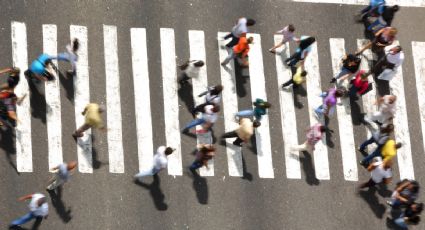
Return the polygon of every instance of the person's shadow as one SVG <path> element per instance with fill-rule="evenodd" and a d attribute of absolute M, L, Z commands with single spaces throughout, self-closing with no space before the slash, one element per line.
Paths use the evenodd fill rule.
<path fill-rule="evenodd" d="M 359 192 L 360 197 L 361 197 L 367 202 L 369 206 L 372 210 L 377 218 L 382 219 L 385 213 L 386 208 L 385 205 L 380 203 L 378 198 L 375 193 L 376 193 L 377 189 L 374 187 L 370 187 L 367 191 L 361 190 Z"/>
<path fill-rule="evenodd" d="M 67 99 L 73 103 L 74 103 L 74 77 L 78 77 L 70 73 L 66 72 L 66 77 L 59 71 L 57 72 L 59 77 L 58 77 L 60 82 L 65 90 Z"/>
<path fill-rule="evenodd" d="M 71 213 L 71 208 L 66 208 L 64 203 L 62 200 L 62 186 L 60 186 L 55 190 L 47 190 L 50 196 L 52 205 L 55 209 L 56 213 L 57 213 L 64 223 L 68 223 L 72 218 Z"/>
<path fill-rule="evenodd" d="M 191 112 L 191 109 L 194 108 L 195 104 L 193 96 L 193 87 L 191 83 L 189 82 L 187 82 L 183 84 L 180 84 L 180 88 L 178 90 L 178 95 L 180 98 L 184 103 L 188 111 Z M 188 81 L 190 81 L 189 79 Z"/>
<path fill-rule="evenodd" d="M 195 190 L 197 199 L 200 204 L 208 204 L 208 198 L 209 196 L 208 191 L 208 187 L 206 178 L 201 177 L 196 170 L 190 170 L 192 173 L 191 178 L 192 176 L 193 182 L 193 189 Z"/>
<path fill-rule="evenodd" d="M 242 98 L 246 96 L 247 94 L 247 89 L 246 91 L 245 85 L 249 79 L 250 76 L 248 75 L 244 75 L 244 72 L 248 72 L 249 74 L 248 67 L 244 67 L 239 64 L 239 61 L 236 57 L 234 60 L 235 77 L 236 85 L 236 92 L 238 97 Z"/>
<path fill-rule="evenodd" d="M 11 127 L 8 127 L 4 130 L 0 129 L 1 131 L 1 135 L 2 137 L 0 143 L 0 148 L 1 148 L 5 151 L 7 160 L 8 160 L 9 165 L 13 168 L 18 175 L 20 174 L 17 169 L 17 167 L 12 158 L 12 155 L 16 155 L 16 151 L 15 144 L 14 146 L 15 141 L 14 139 L 15 135 Z"/>
<path fill-rule="evenodd" d="M 34 81 L 33 77 L 29 77 L 27 82 L 31 93 L 30 96 L 31 114 L 34 118 L 38 118 L 39 119 L 45 124 L 46 122 L 47 104 L 46 105 L 45 95 L 44 95 L 39 91 L 43 89 L 42 85 L 45 83 L 42 81 L 37 82 L 39 83 L 34 83 Z"/>
<path fill-rule="evenodd" d="M 151 196 L 154 202 L 154 204 L 157 210 L 164 211 L 168 209 L 168 205 L 164 202 L 165 198 L 165 196 L 160 187 L 160 181 L 159 177 L 156 173 L 154 176 L 153 174 L 153 181 L 151 184 L 147 184 L 137 179 L 134 180 L 134 183 L 148 190 L 149 190 Z"/>
<path fill-rule="evenodd" d="M 309 152 L 305 151 L 303 151 L 303 156 L 300 155 L 299 158 L 306 176 L 306 180 L 307 184 L 312 185 L 319 185 L 320 183 L 320 181 L 316 178 L 315 174 L 315 170 L 313 164 L 313 160 Z"/>

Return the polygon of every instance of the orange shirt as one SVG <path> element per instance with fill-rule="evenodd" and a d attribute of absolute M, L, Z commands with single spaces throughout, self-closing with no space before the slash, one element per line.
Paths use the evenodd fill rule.
<path fill-rule="evenodd" d="M 247 56 L 247 55 L 249 51 L 249 45 L 246 37 L 244 36 L 245 37 L 240 37 L 239 41 L 237 45 L 233 47 L 233 50 L 235 54 L 241 54 L 243 58 L 244 57 Z"/>

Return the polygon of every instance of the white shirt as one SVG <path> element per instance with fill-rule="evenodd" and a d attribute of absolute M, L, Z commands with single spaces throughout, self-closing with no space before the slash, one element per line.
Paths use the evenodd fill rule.
<path fill-rule="evenodd" d="M 166 155 L 165 154 L 166 147 L 164 146 L 159 146 L 156 153 L 154 156 L 153 160 L 154 164 L 154 168 L 160 170 L 166 168 L 167 168 L 168 160 Z"/>
<path fill-rule="evenodd" d="M 193 64 L 197 62 L 197 60 L 194 60 L 189 62 L 187 67 L 184 71 L 188 77 L 193 78 L 197 78 L 199 75 L 200 67 L 197 67 Z"/>
<path fill-rule="evenodd" d="M 232 34 L 237 37 L 240 37 L 243 33 L 247 33 L 248 32 L 247 23 L 247 19 L 245 18 L 241 18 L 237 21 L 239 22 L 232 28 Z"/>
<path fill-rule="evenodd" d="M 69 54 L 69 58 L 73 61 L 75 62 L 78 61 L 78 57 L 76 53 L 75 54 L 72 48 L 71 44 L 68 44 L 66 47 L 67 53 Z"/>
<path fill-rule="evenodd" d="M 280 30 L 276 32 L 283 35 L 283 39 L 285 42 L 288 41 L 293 41 L 295 38 L 294 33 L 290 31 L 289 30 L 287 25 L 286 27 L 285 27 L 281 30 Z"/>
<path fill-rule="evenodd" d="M 64 163 L 60 165 L 59 164 L 58 171 L 59 172 L 57 172 L 59 176 L 62 180 L 67 181 L 69 178 L 69 172 L 68 170 L 67 165 L 68 164 Z"/>
<path fill-rule="evenodd" d="M 391 168 L 385 169 L 384 170 L 382 158 L 378 157 L 378 161 L 373 163 L 374 166 L 378 166 L 373 170 L 371 172 L 371 179 L 376 183 L 381 183 L 385 177 L 386 180 L 387 179 L 392 177 L 392 175 Z"/>
<path fill-rule="evenodd" d="M 383 98 L 384 100 L 382 104 L 380 106 L 379 111 L 382 113 L 389 113 L 394 114 L 395 112 L 394 107 L 396 102 L 393 102 L 391 105 L 389 102 L 390 95 L 385 95 Z"/>
<path fill-rule="evenodd" d="M 39 199 L 45 197 L 44 195 L 39 193 L 36 193 L 32 195 L 32 197 L 31 201 L 28 206 L 30 211 L 36 216 L 40 216 L 44 217 L 48 215 L 48 204 L 47 202 L 43 203 L 39 208 L 37 204 Z"/>
<path fill-rule="evenodd" d="M 385 47 L 385 52 L 387 61 L 395 65 L 395 67 L 397 67 L 401 65 L 404 61 L 404 53 L 405 52 L 401 51 L 395 54 L 393 54 L 389 51 L 393 48 L 397 46 L 398 45 L 392 45 Z"/>
<path fill-rule="evenodd" d="M 212 105 L 206 105 L 204 108 L 205 112 L 202 114 L 202 118 L 207 122 L 211 123 L 215 123 L 218 118 L 218 117 L 217 113 L 214 113 L 211 109 L 215 107 Z"/>

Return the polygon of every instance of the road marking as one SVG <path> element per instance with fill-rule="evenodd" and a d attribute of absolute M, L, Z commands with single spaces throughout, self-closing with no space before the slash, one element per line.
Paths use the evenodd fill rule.
<path fill-rule="evenodd" d="M 395 138 L 397 142 L 400 142 L 404 145 L 399 149 L 397 151 L 397 155 L 398 163 L 400 174 L 400 179 L 414 179 L 414 174 L 412 158 L 411 150 L 410 135 L 408 123 L 408 119 L 406 106 L 403 77 L 402 69 L 403 68 L 399 67 L 397 73 L 390 82 L 390 90 L 393 95 L 397 96 L 397 100 L 395 105 L 396 111 L 393 121 L 394 127 Z M 394 44 L 398 44 L 397 40 Z"/>
<path fill-rule="evenodd" d="M 305 68 L 308 73 L 307 82 L 307 96 L 308 100 L 309 110 L 310 125 L 312 126 L 318 122 L 315 117 L 314 113 L 314 109 L 318 106 L 322 104 L 322 99 L 320 95 L 322 91 L 320 83 L 320 77 L 318 56 L 317 49 L 317 41 L 312 46 L 312 50 L 308 56 L 305 61 Z M 329 180 L 330 178 L 328 157 L 328 153 L 326 145 L 326 135 L 323 135 L 322 140 L 315 145 L 314 156 L 314 162 L 315 168 L 316 178 L 320 180 Z"/>
<path fill-rule="evenodd" d="M 234 68 L 234 63 L 231 61 L 226 67 L 220 66 L 221 82 L 224 87 L 222 92 L 223 102 L 223 112 L 224 116 L 225 132 L 229 132 L 234 130 L 238 128 L 238 124 L 235 122 L 234 116 L 238 111 L 238 104 L 236 90 L 236 82 Z M 226 151 L 228 163 L 229 176 L 243 177 L 243 168 L 242 159 L 241 148 L 232 144 L 233 139 L 225 138 L 226 144 Z M 218 43 L 220 62 L 224 60 L 228 56 L 228 52 L 224 46 L 226 42 L 220 39 L 229 34 L 224 32 L 218 32 Z"/>
<path fill-rule="evenodd" d="M 106 89 L 107 115 L 107 124 L 108 130 L 107 134 L 108 142 L 109 164 L 109 171 L 112 173 L 124 173 L 124 158 L 122 138 L 122 123 L 120 96 L 120 84 L 118 60 L 117 35 L 117 30 L 116 26 L 103 25 L 104 35 L 104 55 L 105 59 Z"/>
<path fill-rule="evenodd" d="M 78 53 L 79 56 L 76 65 L 76 75 L 73 79 L 74 83 L 74 101 L 75 111 L 76 127 L 77 129 L 84 124 L 84 116 L 81 114 L 86 106 L 90 101 L 89 75 L 88 56 L 88 50 L 87 27 L 74 25 L 70 25 L 70 35 L 71 39 L 75 38 L 79 38 L 80 45 Z M 77 143 L 78 167 L 81 173 L 93 173 L 92 158 L 92 148 L 91 129 L 84 132 L 84 137 L 78 138 Z"/>
<path fill-rule="evenodd" d="M 177 149 L 172 154 L 168 156 L 168 173 L 171 175 L 182 175 L 181 142 L 179 124 L 179 109 L 177 91 L 177 78 L 176 67 L 175 42 L 174 29 L 168 28 L 160 28 L 161 54 L 161 61 L 163 81 L 164 107 L 165 134 L 167 146 Z"/>
<path fill-rule="evenodd" d="M 340 4 L 361 5 L 367 5 L 369 4 L 369 0 L 291 0 L 294 2 L 298 2 L 319 3 L 329 3 Z M 425 1 L 423 0 L 386 0 L 386 5 L 397 5 L 407 7 L 425 7 Z"/>
<path fill-rule="evenodd" d="M 276 51 L 278 55 L 275 55 L 276 63 L 277 80 L 278 82 L 279 98 L 281 114 L 282 134 L 283 139 L 284 143 L 284 149 L 286 168 L 286 172 L 287 178 L 296 179 L 301 179 L 301 170 L 299 156 L 299 152 L 290 150 L 291 146 L 297 145 L 297 129 L 294 104 L 293 91 L 292 85 L 286 90 L 282 90 L 281 85 L 287 81 L 292 78 L 292 73 L 290 69 L 283 64 L 285 57 L 289 57 L 290 53 L 288 48 L 289 44 L 285 44 L 285 49 L 280 48 Z M 275 45 L 279 44 L 282 40 L 283 36 L 281 35 L 274 35 L 274 43 Z"/>
<path fill-rule="evenodd" d="M 338 98 L 338 103 L 342 103 L 342 105 L 337 105 L 337 117 L 339 129 L 339 133 L 343 166 L 344 176 L 345 180 L 352 181 L 358 181 L 357 159 L 356 156 L 354 138 L 352 121 L 351 116 L 350 98 L 349 97 L 345 98 Z M 345 53 L 345 44 L 344 39 L 340 38 L 330 38 L 329 40 L 331 51 L 332 66 L 334 75 L 340 72 L 341 66 L 341 60 Z"/>
<path fill-rule="evenodd" d="M 249 58 L 250 63 L 249 68 L 251 91 L 252 100 L 255 101 L 257 97 L 267 101 L 267 97 L 265 87 L 265 80 L 263 62 L 261 43 L 261 38 L 259 34 L 247 34 L 248 37 L 252 36 L 254 39 L 254 43 L 250 45 Z M 269 119 L 268 114 L 262 116 L 261 122 L 261 126 L 255 129 L 256 143 L 258 163 L 259 178 L 274 178 L 274 171 L 272 161 L 271 145 L 270 140 L 269 123 Z"/>
<path fill-rule="evenodd" d="M 31 126 L 30 99 L 28 84 L 23 72 L 28 69 L 27 41 L 26 26 L 24 23 L 13 21 L 11 24 L 11 30 L 12 32 L 11 36 L 12 44 L 13 66 L 19 67 L 21 71 L 20 74 L 20 83 L 15 87 L 15 92 L 18 97 L 26 96 L 20 105 L 17 105 L 17 115 L 19 122 L 18 122 L 15 130 L 16 134 L 16 152 L 17 170 L 20 172 L 33 172 L 32 157 L 32 149 Z"/>
<path fill-rule="evenodd" d="M 139 172 L 150 169 L 152 165 L 154 148 L 153 150 L 152 117 L 150 99 L 149 74 L 148 67 L 146 36 L 146 30 L 143 28 L 131 28 L 131 42 L 132 58 L 133 80 L 134 87 L 135 107 L 136 129 L 137 135 L 139 167 Z"/>
<path fill-rule="evenodd" d="M 419 110 L 420 114 L 420 118 L 422 130 L 422 134 L 424 147 L 425 150 L 425 97 L 424 99 L 425 91 L 425 42 L 421 42 L 413 41 L 412 44 L 412 49 L 414 61 L 415 73 L 416 85 L 418 97 Z"/>
<path fill-rule="evenodd" d="M 370 115 L 376 112 L 377 111 L 377 107 L 375 103 L 376 101 L 376 85 L 374 81 L 373 75 L 372 74 L 367 77 L 369 78 L 368 79 L 369 83 L 373 85 L 373 89 L 369 91 L 369 92 L 362 96 L 363 106 L 364 112 L 366 115 Z M 364 51 L 362 57 L 361 66 L 360 66 L 362 70 L 369 71 L 369 59 L 371 63 L 371 60 L 374 58 L 370 49 L 368 49 Z M 358 39 L 357 41 L 357 45 L 358 49 L 360 49 L 366 45 L 369 41 L 370 40 L 362 39 Z M 371 153 L 378 146 L 374 143 L 368 146 L 368 153 Z M 367 135 L 367 139 L 371 138 L 371 133 L 368 128 L 366 128 Z"/>
<path fill-rule="evenodd" d="M 204 32 L 197 30 L 189 30 L 188 35 L 189 35 L 190 55 L 190 60 L 203 60 L 205 64 L 200 70 L 198 78 L 192 78 L 193 92 L 193 96 L 196 106 L 205 102 L 205 97 L 198 97 L 198 95 L 206 90 L 208 86 L 207 77 L 206 57 L 205 50 Z M 201 167 L 199 170 L 201 176 L 214 176 L 214 159 L 208 160 L 208 167 Z M 204 134 L 197 134 L 197 144 L 212 144 L 212 139 L 211 132 L 209 131 Z M 203 126 L 197 125 L 196 130 L 201 130 Z"/>
<path fill-rule="evenodd" d="M 62 139 L 61 107 L 59 81 L 58 74 L 56 74 L 56 79 L 53 81 L 45 81 L 45 96 L 47 111 L 46 117 L 47 123 L 48 149 L 49 169 L 55 167 L 63 162 Z M 43 25 L 43 47 L 44 53 L 54 56 L 58 55 L 57 54 L 57 29 L 56 25 L 49 24 L 47 25 Z M 53 63 L 57 66 L 57 61 L 53 59 Z"/>

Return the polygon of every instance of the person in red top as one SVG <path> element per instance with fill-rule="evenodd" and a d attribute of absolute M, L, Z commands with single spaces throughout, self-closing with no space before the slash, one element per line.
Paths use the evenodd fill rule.
<path fill-rule="evenodd" d="M 368 75 L 365 70 L 360 70 L 356 75 L 354 79 L 352 80 L 351 81 L 350 96 L 354 98 L 358 95 L 361 96 L 367 93 L 369 88 Z"/>
<path fill-rule="evenodd" d="M 239 57 L 240 58 L 242 62 L 242 66 L 247 67 L 248 65 L 247 55 L 249 51 L 249 43 L 250 45 L 253 41 L 253 37 L 246 38 L 246 35 L 240 37 L 238 44 L 231 49 L 228 56 L 227 55 L 226 59 L 220 64 L 224 66 L 226 65 L 233 59 L 237 57 Z"/>

